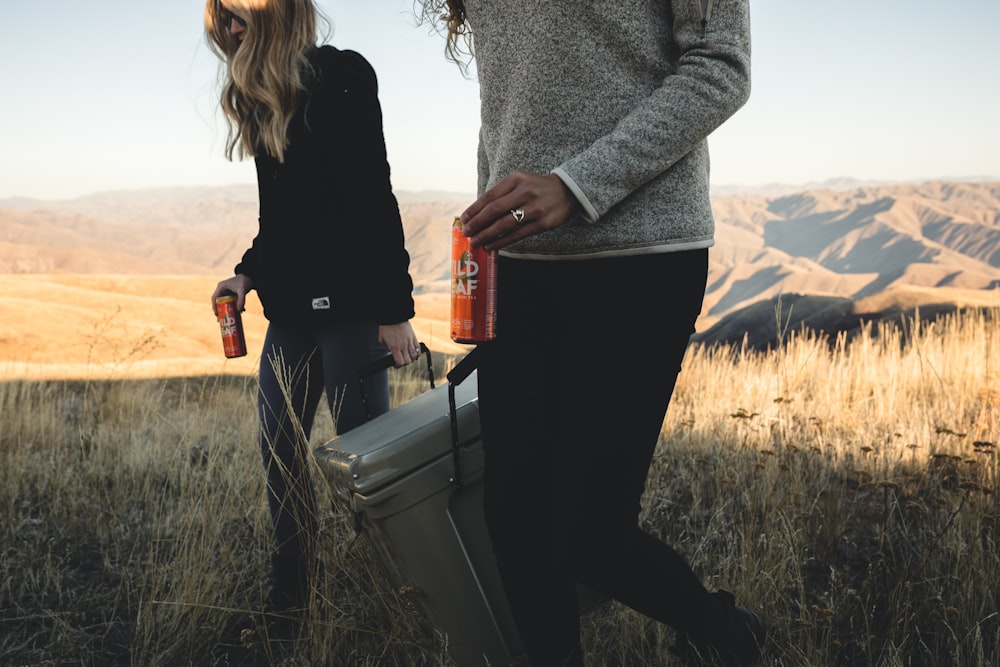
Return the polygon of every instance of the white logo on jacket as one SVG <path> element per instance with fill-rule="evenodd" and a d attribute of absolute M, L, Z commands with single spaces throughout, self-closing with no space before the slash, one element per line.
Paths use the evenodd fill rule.
<path fill-rule="evenodd" d="M 321 297 L 313 298 L 312 303 L 312 310 L 327 310 L 331 309 L 331 299 L 327 296 Z"/>

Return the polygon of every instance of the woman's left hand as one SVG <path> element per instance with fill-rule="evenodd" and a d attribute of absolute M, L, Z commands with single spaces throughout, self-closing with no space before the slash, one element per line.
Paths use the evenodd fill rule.
<path fill-rule="evenodd" d="M 419 359 L 421 352 L 420 345 L 409 321 L 405 321 L 400 323 L 388 325 L 379 325 L 378 330 L 379 340 L 392 355 L 396 367 L 401 367 Z"/>
<path fill-rule="evenodd" d="M 471 237 L 473 246 L 481 246 L 490 251 L 497 250 L 522 239 L 562 225 L 579 207 L 579 203 L 560 178 L 554 174 L 540 175 L 516 170 L 485 193 L 461 215 L 465 235 Z"/>

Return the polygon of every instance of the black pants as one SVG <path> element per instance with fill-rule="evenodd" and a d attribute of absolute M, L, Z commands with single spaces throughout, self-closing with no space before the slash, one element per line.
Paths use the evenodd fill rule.
<path fill-rule="evenodd" d="M 267 479 L 267 491 L 275 544 L 272 560 L 274 579 L 273 602 L 280 606 L 295 607 L 304 603 L 318 522 L 315 495 L 309 471 L 308 441 L 316 412 L 324 389 L 338 434 L 342 434 L 367 421 L 358 383 L 358 368 L 388 352 L 378 340 L 378 326 L 373 322 L 366 323 L 307 327 L 288 327 L 271 323 L 267 331 L 260 366 L 258 409 L 260 423 L 259 442 Z M 373 417 L 389 410 L 388 373 L 382 370 L 366 383 Z"/>
<path fill-rule="evenodd" d="M 582 664 L 575 582 L 583 583 L 653 618 L 694 635 L 702 635 L 718 606 L 683 559 L 669 546 L 639 529 L 640 498 L 686 347 L 701 307 L 707 275 L 707 250 L 578 261 L 540 261 L 500 259 L 498 338 L 481 349 L 479 391 L 485 451 L 485 513 L 499 568 L 518 631 L 535 666 Z"/>

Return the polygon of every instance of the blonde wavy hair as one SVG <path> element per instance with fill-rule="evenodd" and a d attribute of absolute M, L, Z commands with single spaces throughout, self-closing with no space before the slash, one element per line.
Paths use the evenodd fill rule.
<path fill-rule="evenodd" d="M 221 80 L 221 106 L 229 128 L 225 154 L 231 161 L 235 153 L 240 159 L 266 154 L 282 161 L 289 142 L 289 128 L 291 120 L 307 91 L 314 73 L 308 61 L 309 52 L 317 46 L 319 22 L 327 23 L 312 0 L 224 0 L 207 0 L 204 15 L 206 40 L 213 53 L 222 61 Z M 246 36 L 242 42 L 230 33 L 230 11 L 247 24 Z"/>
<path fill-rule="evenodd" d="M 467 23 L 465 9 L 463 0 L 415 0 L 421 7 L 420 15 L 423 21 L 443 24 L 447 32 L 446 52 L 450 59 L 462 66 L 466 64 L 467 58 L 474 55 L 472 35 Z"/>

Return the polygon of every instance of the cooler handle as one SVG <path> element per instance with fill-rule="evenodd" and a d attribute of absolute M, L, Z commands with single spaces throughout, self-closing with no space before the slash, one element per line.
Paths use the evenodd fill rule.
<path fill-rule="evenodd" d="M 450 384 L 459 385 L 475 370 L 478 365 L 478 360 L 479 346 L 473 349 L 449 371 L 446 377 Z"/>
<path fill-rule="evenodd" d="M 478 356 L 479 348 L 477 347 L 470 352 L 447 374 L 448 386 L 449 411 L 450 415 L 453 465 L 453 476 L 450 481 L 454 485 L 456 494 L 462 491 L 462 483 L 458 426 L 455 388 L 467 378 L 478 365 Z"/>
<path fill-rule="evenodd" d="M 366 378 L 380 371 L 395 367 L 395 363 L 392 354 L 387 355 L 368 363 L 360 368 L 358 372 L 362 403 L 364 408 L 367 420 L 370 421 L 373 417 L 370 411 L 367 394 L 366 383 Z M 435 388 L 432 357 L 431 353 L 427 346 L 421 341 L 419 344 L 422 356 L 426 358 L 427 374 L 428 380 L 431 388 Z"/>

